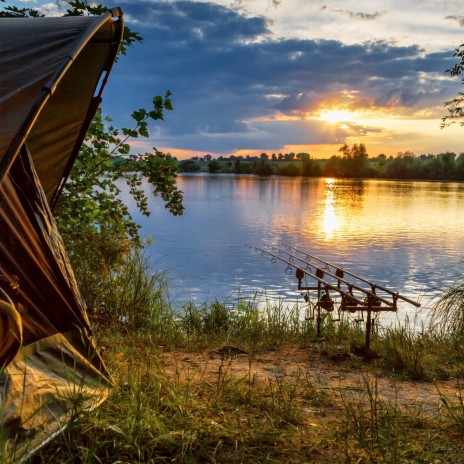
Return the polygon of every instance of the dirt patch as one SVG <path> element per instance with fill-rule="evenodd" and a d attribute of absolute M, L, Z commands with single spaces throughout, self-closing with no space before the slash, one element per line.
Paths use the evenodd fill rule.
<path fill-rule="evenodd" d="M 290 345 L 282 346 L 279 350 L 253 355 L 233 346 L 223 345 L 197 352 L 181 350 L 160 352 L 159 359 L 166 375 L 189 381 L 203 380 L 212 384 L 222 378 L 251 380 L 265 382 L 273 382 L 300 383 L 325 393 L 334 401 L 339 403 L 344 395 L 355 396 L 361 401 L 371 401 L 370 394 L 375 395 L 378 400 L 396 404 L 401 407 L 414 408 L 423 413 L 432 416 L 438 414 L 441 408 L 440 393 L 450 399 L 456 396 L 459 387 L 456 379 L 442 380 L 433 383 L 418 381 L 402 380 L 377 368 L 360 358 L 354 356 L 340 360 L 333 360 L 310 346 L 305 347 Z"/>

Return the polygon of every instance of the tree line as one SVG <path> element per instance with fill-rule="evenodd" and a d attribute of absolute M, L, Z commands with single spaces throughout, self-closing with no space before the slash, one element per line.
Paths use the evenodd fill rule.
<path fill-rule="evenodd" d="M 263 153 L 259 156 L 236 156 L 213 158 L 209 155 L 202 157 L 195 156 L 189 159 L 177 162 L 181 172 L 189 172 L 206 171 L 212 173 L 228 173 L 266 175 L 302 176 L 309 177 L 368 178 L 403 179 L 444 180 L 464 181 L 464 152 L 459 154 L 448 152 L 437 154 L 426 154 L 416 155 L 409 151 L 399 153 L 395 156 L 380 155 L 370 158 L 364 144 L 354 144 L 350 147 L 346 144 L 341 147 L 338 155 L 334 155 L 328 159 L 316 159 L 307 153 L 269 154 Z"/>

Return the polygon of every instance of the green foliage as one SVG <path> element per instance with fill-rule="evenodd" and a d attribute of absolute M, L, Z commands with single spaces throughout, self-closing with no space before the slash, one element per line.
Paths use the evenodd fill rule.
<path fill-rule="evenodd" d="M 212 170 L 206 168 L 206 161 L 202 158 L 195 157 L 179 162 L 179 168 L 185 172 L 193 172 L 194 169 L 212 172 L 246 174 L 316 177 L 333 177 L 407 179 L 442 180 L 464 180 L 464 152 L 458 155 L 452 152 L 446 152 L 435 155 L 431 154 L 417 156 L 410 151 L 400 152 L 395 156 L 388 157 L 381 155 L 376 158 L 369 158 L 366 147 L 362 144 L 355 144 L 351 147 L 345 144 L 339 149 L 340 155 L 334 155 L 328 160 L 313 159 L 309 153 L 287 154 L 272 155 L 272 159 L 264 153 L 259 156 L 231 156 L 227 158 L 220 157 L 212 161 Z"/>
<path fill-rule="evenodd" d="M 219 171 L 221 166 L 219 162 L 218 161 L 214 159 L 215 160 L 211 160 L 208 164 L 208 169 L 210 173 L 215 173 Z"/>
<path fill-rule="evenodd" d="M 177 215 L 183 213 L 182 194 L 176 187 L 177 162 L 171 157 L 160 152 L 154 147 L 152 152 L 143 154 L 144 162 L 138 162 L 130 158 L 122 162 L 121 157 L 127 157 L 131 151 L 129 139 L 149 136 L 148 124 L 150 120 L 154 121 L 163 120 L 165 111 L 174 109 L 170 98 L 173 94 L 168 90 L 164 96 L 154 96 L 151 109 L 139 109 L 133 112 L 134 127 L 119 129 L 112 125 L 109 117 L 104 118 L 99 110 L 90 126 L 65 188 L 54 210 L 59 229 L 66 243 L 72 260 L 77 268 L 91 264 L 97 269 L 106 269 L 117 264 L 118 259 L 129 250 L 129 241 L 139 241 L 138 227 L 120 196 L 120 181 L 124 181 L 129 187 L 129 192 L 140 212 L 149 216 L 147 195 L 142 187 L 142 179 L 147 179 L 155 196 L 160 196 L 172 214 Z M 70 6 L 64 16 L 92 16 L 102 14 L 110 10 L 102 5 L 77 0 L 65 2 Z M 35 9 L 5 6 L 0 13 L 0 17 L 29 17 L 40 16 Z M 123 42 L 120 52 L 125 55 L 127 48 L 143 40 L 139 34 L 126 27 Z M 118 162 L 112 163 L 112 157 L 119 157 Z"/>
<path fill-rule="evenodd" d="M 365 145 L 361 143 L 359 145 L 355 143 L 351 148 L 345 144 L 339 150 L 342 154 L 342 156 L 332 156 L 325 166 L 324 173 L 331 177 L 346 177 L 357 178 L 368 177 L 373 174 L 369 165 L 367 151 Z"/>
<path fill-rule="evenodd" d="M 201 168 L 199 164 L 194 161 L 190 159 L 186 160 L 181 160 L 178 164 L 179 170 L 182 172 L 196 172 L 201 170 Z"/>
<path fill-rule="evenodd" d="M 82 285 L 84 296 L 95 320 L 106 325 L 112 325 L 116 327 L 123 327 L 127 330 L 152 329 L 162 324 L 167 329 L 173 322 L 172 313 L 168 300 L 167 287 L 165 275 L 156 271 L 150 263 L 146 248 L 131 247 L 130 252 L 124 254 L 119 266 L 107 270 L 87 268 L 83 269 L 79 268 L 78 272 L 85 272 L 86 285 Z"/>
<path fill-rule="evenodd" d="M 456 335 L 464 336 L 464 278 L 462 277 L 445 289 L 440 299 L 434 307 L 432 313 L 432 319 L 434 323 L 441 331 L 454 333 Z"/>
<path fill-rule="evenodd" d="M 69 6 L 64 16 L 97 16 L 105 13 L 110 10 L 110 9 L 100 4 L 90 3 L 83 1 L 75 0 L 77 1 L 68 1 L 66 2 Z M 39 13 L 39 11 L 33 8 L 21 8 L 14 6 L 5 6 L 0 13 L 0 18 L 5 17 L 13 17 L 17 18 L 24 17 L 43 17 L 44 15 Z M 126 55 L 128 47 L 132 47 L 137 43 L 142 42 L 142 37 L 136 32 L 126 25 L 124 31 L 123 43 L 121 44 L 120 53 Z M 0 1 L 5 2 L 5 0 L 0 0 Z"/>
<path fill-rule="evenodd" d="M 86 1 L 77 1 L 68 1 L 70 8 L 66 12 L 65 16 L 98 16 L 110 10 L 110 9 L 100 4 L 90 3 L 90 4 Z M 125 24 L 124 30 L 123 43 L 121 44 L 120 53 L 124 56 L 127 52 L 127 47 L 133 47 L 137 43 L 142 42 L 142 37 L 136 32 L 126 25 Z"/>
<path fill-rule="evenodd" d="M 271 163 L 265 157 L 261 157 L 256 163 L 254 169 L 254 174 L 258 175 L 265 176 L 273 174 L 273 169 Z"/>
<path fill-rule="evenodd" d="M 144 178 L 148 180 L 155 196 L 159 194 L 172 214 L 177 215 L 183 213 L 182 194 L 176 187 L 177 162 L 173 159 L 155 149 L 149 153 L 145 153 L 143 162 L 138 162 L 130 158 L 116 164 L 111 163 L 113 155 L 128 155 L 131 147 L 127 142 L 129 137 L 134 138 L 148 135 L 147 119 L 162 119 L 162 109 L 172 108 L 169 90 L 163 99 L 153 99 L 154 109 L 150 111 L 141 109 L 131 114 L 136 124 L 134 129 L 119 129 L 109 124 L 112 119 L 103 118 L 99 110 L 91 124 L 68 181 L 55 209 L 58 227 L 64 238 L 71 258 L 84 259 L 86 256 L 93 261 L 100 255 L 101 266 L 110 266 L 115 263 L 119 254 L 126 251 L 129 240 L 139 241 L 138 227 L 119 195 L 121 191 L 116 181 L 121 180 L 127 184 L 131 195 L 142 214 L 149 215 L 148 206 L 148 199 L 141 182 Z M 89 249 L 88 243 L 94 243 L 93 249 Z"/>
<path fill-rule="evenodd" d="M 445 413 L 451 423 L 452 424 L 457 427 L 458 430 L 462 437 L 464 437 L 464 392 L 462 384 L 458 382 L 455 398 L 450 398 L 448 397 L 440 391 L 439 387 L 437 387 L 441 402 L 443 404 Z"/>
<path fill-rule="evenodd" d="M 451 100 L 445 102 L 445 106 L 447 107 L 448 113 L 442 120 L 442 128 L 450 125 L 451 124 L 457 123 L 464 127 L 464 93 L 459 91 L 458 95 Z M 453 56 L 459 58 L 460 61 L 450 68 L 446 70 L 453 77 L 461 75 L 464 70 L 464 44 L 461 44 L 455 51 Z M 460 83 L 464 84 L 464 78 L 462 78 Z"/>
<path fill-rule="evenodd" d="M 307 155 L 305 156 L 301 156 L 301 175 L 308 177 L 316 177 L 320 176 L 321 172 L 320 164 L 315 160 L 308 154 L 305 153 L 301 155 Z"/>
<path fill-rule="evenodd" d="M 0 18 L 4 18 L 8 17 L 12 18 L 31 17 L 44 17 L 38 11 L 31 8 L 19 8 L 15 6 L 5 6 L 1 12 L 0 10 Z M 6 0 L 0 0 L 3 2 Z"/>

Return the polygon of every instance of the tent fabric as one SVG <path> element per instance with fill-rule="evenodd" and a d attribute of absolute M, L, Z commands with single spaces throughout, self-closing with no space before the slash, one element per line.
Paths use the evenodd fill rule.
<path fill-rule="evenodd" d="M 13 360 L 19 349 L 22 343 L 22 327 L 21 318 L 19 314 L 16 310 L 13 304 L 3 300 L 0 300 L 0 338 L 1 342 L 0 351 L 0 367 L 7 365 Z"/>
<path fill-rule="evenodd" d="M 95 347 L 85 305 L 76 283 L 72 269 L 50 207 L 57 199 L 100 101 L 103 88 L 116 56 L 123 33 L 122 14 L 117 10 L 98 17 L 0 19 L 0 174 L 0 335 L 2 339 L 0 353 L 0 459 L 20 462 L 62 430 L 76 413 L 93 408 L 105 399 L 112 383 L 111 378 Z"/>
<path fill-rule="evenodd" d="M 49 202 L 56 202 L 55 196 L 79 149 L 91 118 L 100 102 L 98 85 L 102 74 L 109 72 L 119 46 L 122 24 L 103 17 L 64 17 L 60 18 L 36 18 L 32 19 L 10 18 L 1 19 L 0 40 L 0 170 L 5 157 L 15 157 L 26 137 L 38 175 Z"/>

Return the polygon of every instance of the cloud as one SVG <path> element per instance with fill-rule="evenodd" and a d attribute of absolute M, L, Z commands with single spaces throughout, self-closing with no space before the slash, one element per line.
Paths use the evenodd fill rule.
<path fill-rule="evenodd" d="M 464 28 L 464 15 L 459 16 L 453 15 L 448 15 L 450 16 L 446 16 L 445 19 L 450 20 L 457 22 L 460 27 Z"/>
<path fill-rule="evenodd" d="M 348 10 L 337 9 L 331 8 L 327 6 L 322 6 L 320 11 L 328 11 L 342 14 L 346 15 L 352 19 L 367 20 L 367 21 L 374 20 L 386 14 L 386 11 L 381 12 L 367 13 L 359 12 L 355 12 Z"/>
<path fill-rule="evenodd" d="M 459 27 L 463 27 L 464 29 L 464 15 L 460 16 L 450 15 L 451 16 L 446 16 L 445 19 L 448 19 L 452 21 L 456 21 L 458 23 Z"/>
<path fill-rule="evenodd" d="M 173 93 L 174 112 L 166 114 L 165 121 L 156 127 L 156 145 L 227 153 L 232 150 L 257 148 L 268 149 L 286 144 L 325 143 L 330 139 L 342 142 L 348 130 L 326 131 L 326 123 L 304 120 L 307 116 L 330 104 L 352 109 L 380 107 L 391 108 L 435 106 L 456 92 L 450 92 L 450 82 L 444 78 L 444 70 L 450 67 L 452 51 L 428 54 L 418 46 L 395 46 L 387 42 L 377 41 L 348 45 L 336 40 L 275 39 L 270 32 L 266 18 L 259 16 L 245 16 L 232 9 L 212 3 L 189 1 L 135 1 L 121 4 L 129 25 L 141 33 L 144 39 L 143 45 L 130 50 L 127 56 L 117 63 L 105 94 L 104 109 L 118 121 L 127 113 L 127 100 L 137 108 L 151 101 L 152 96 L 170 89 Z M 271 121 L 278 114 L 296 119 L 292 121 Z M 113 94 L 119 98 L 106 97 Z"/>
<path fill-rule="evenodd" d="M 342 143 L 349 132 L 341 128 L 328 127 L 327 123 L 320 121 L 282 121 L 275 120 L 271 121 L 256 121 L 249 125 L 248 130 L 234 133 L 202 133 L 200 138 L 197 133 L 185 135 L 180 139 L 171 133 L 163 138 L 163 144 L 182 149 L 190 149 L 195 146 L 194 150 L 201 151 L 208 151 L 216 153 L 228 153 L 242 149 L 253 150 L 274 150 L 284 145 L 286 140 L 295 145 Z"/>

